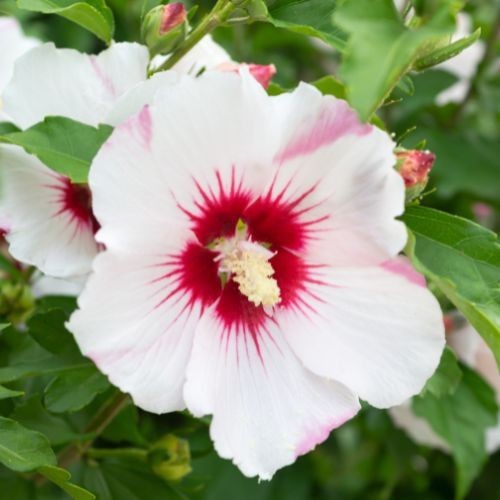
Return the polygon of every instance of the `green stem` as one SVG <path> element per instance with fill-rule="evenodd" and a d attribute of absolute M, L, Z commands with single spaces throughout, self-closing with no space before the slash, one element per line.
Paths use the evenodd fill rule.
<path fill-rule="evenodd" d="M 78 460 L 85 454 L 92 444 L 95 439 L 100 435 L 113 420 L 130 402 L 129 396 L 120 392 L 116 392 L 98 411 L 94 417 L 83 430 L 82 433 L 86 435 L 92 435 L 92 438 L 76 443 L 70 445 L 61 451 L 58 457 L 58 463 L 59 467 L 66 468 L 70 465 Z M 46 482 L 45 476 L 38 476 L 35 480 L 35 485 L 40 486 Z"/>
<path fill-rule="evenodd" d="M 116 457 L 135 458 L 141 460 L 146 460 L 148 452 L 146 450 L 138 448 L 113 448 L 109 449 L 97 448 L 89 448 L 86 453 L 86 456 L 93 458 L 100 459 L 98 458 Z"/>
<path fill-rule="evenodd" d="M 203 37 L 211 32 L 222 23 L 225 22 L 235 7 L 233 3 L 227 0 L 218 0 L 211 12 L 202 20 L 190 34 L 178 47 L 166 61 L 151 73 L 151 74 L 170 69 L 186 55 Z"/>

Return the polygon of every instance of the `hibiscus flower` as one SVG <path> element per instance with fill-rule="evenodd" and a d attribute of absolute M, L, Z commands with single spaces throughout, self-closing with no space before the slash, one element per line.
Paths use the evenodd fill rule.
<path fill-rule="evenodd" d="M 107 248 L 94 260 L 94 269 L 68 326 L 84 354 L 93 359 L 99 368 L 141 408 L 158 414 L 188 408 L 195 416 L 212 415 L 210 433 L 219 454 L 234 461 L 244 474 L 267 479 L 324 440 L 329 433 L 359 412 L 359 397 L 380 408 L 395 405 L 418 393 L 436 368 L 444 345 L 442 316 L 437 302 L 422 280 L 398 254 L 408 238 L 403 223 L 394 219 L 404 211 L 404 181 L 394 169 L 393 142 L 385 132 L 360 122 L 347 104 L 302 83 L 294 92 L 271 98 L 247 72 L 240 75 L 212 72 L 199 79 L 184 77 L 179 83 L 157 93 L 154 103 L 116 128 L 95 159 L 89 177 L 95 213 L 101 227 L 96 236 Z"/>

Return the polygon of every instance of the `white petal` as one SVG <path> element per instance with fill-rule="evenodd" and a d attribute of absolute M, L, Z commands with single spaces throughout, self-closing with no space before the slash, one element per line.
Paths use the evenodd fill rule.
<path fill-rule="evenodd" d="M 36 39 L 25 37 L 20 26 L 16 19 L 7 17 L 0 17 L 0 46 L 2 49 L 0 52 L 0 95 L 10 79 L 12 75 L 15 60 L 23 54 L 40 43 Z"/>
<path fill-rule="evenodd" d="M 394 218 L 404 211 L 404 184 L 402 178 L 394 169 L 393 143 L 388 135 L 375 127 L 360 123 L 355 113 L 345 102 L 329 96 L 321 96 L 317 90 L 307 84 L 301 84 L 293 93 L 280 95 L 276 99 L 276 115 L 281 116 L 284 122 L 280 127 L 285 129 L 281 149 L 275 159 L 279 166 L 279 175 L 273 180 L 272 189 L 274 193 L 284 192 L 286 197 L 292 200 L 300 198 L 303 193 L 309 192 L 297 207 L 297 211 L 304 210 L 305 221 L 316 221 L 311 227 L 315 233 L 307 249 L 308 259 L 337 266 L 348 265 L 373 265 L 393 257 L 403 248 L 407 237 L 404 225 Z"/>
<path fill-rule="evenodd" d="M 96 56 L 84 54 L 72 49 L 56 49 L 53 44 L 49 43 L 34 49 L 17 60 L 13 77 L 6 89 L 3 97 L 5 110 L 18 126 L 26 128 L 43 120 L 46 116 L 59 115 L 92 125 L 102 123 L 120 96 L 137 84 L 145 80 L 147 75 L 148 53 L 146 47 L 133 43 L 116 43 Z"/>
<path fill-rule="evenodd" d="M 103 228 L 97 236 L 108 248 L 123 249 L 148 245 L 161 247 L 165 238 L 179 237 L 178 231 L 187 230 L 191 222 L 183 210 L 194 211 L 201 195 L 197 185 L 206 192 L 220 190 L 217 174 L 225 190 L 230 190 L 232 179 L 238 184 L 242 179 L 246 189 L 265 184 L 272 174 L 270 167 L 276 134 L 270 125 L 272 110 L 267 96 L 259 84 L 250 76 L 243 78 L 234 74 L 211 73 L 201 79 L 183 78 L 179 85 L 171 85 L 159 91 L 153 104 L 115 129 L 110 138 L 95 158 L 89 175 L 95 213 Z"/>
<path fill-rule="evenodd" d="M 70 296 L 75 297 L 80 294 L 84 286 L 87 276 L 78 277 L 72 280 L 54 278 L 46 275 L 39 276 L 36 276 L 32 281 L 31 291 L 36 298 L 53 295 L 58 296 Z"/>
<path fill-rule="evenodd" d="M 276 321 L 297 355 L 309 369 L 318 374 L 341 382 L 376 407 L 384 408 L 398 404 L 420 392 L 427 380 L 436 369 L 444 346 L 444 329 L 441 310 L 436 299 L 421 283 L 415 282 L 414 274 L 408 274 L 408 269 L 390 265 L 387 269 L 380 267 L 333 269 L 320 269 L 311 276 L 311 282 L 294 309 L 280 310 L 276 315 Z"/>
<path fill-rule="evenodd" d="M 166 299 L 176 287 L 176 280 L 167 278 L 168 268 L 163 265 L 165 257 L 148 255 L 132 256 L 118 256 L 105 251 L 94 260 L 94 271 L 78 301 L 80 309 L 73 314 L 67 326 L 74 336 L 83 354 L 91 358 L 103 373 L 109 376 L 110 381 L 124 392 L 130 393 L 136 405 L 151 412 L 160 413 L 184 409 L 182 387 L 185 376 L 185 368 L 191 348 L 194 329 L 201 313 L 197 304 L 189 304 L 186 296 L 173 296 L 171 300 Z"/>
<path fill-rule="evenodd" d="M 97 251 L 97 245 L 94 239 L 92 228 L 78 222 L 69 211 L 62 210 L 61 199 L 61 189 L 65 182 L 64 178 L 47 168 L 36 158 L 26 153 L 20 148 L 13 146 L 2 146 L 0 153 L 2 192 L 0 207 L 0 212 L 7 226 L 6 238 L 9 243 L 9 251 L 13 257 L 22 262 L 36 266 L 47 275 L 58 277 L 65 277 L 86 274 L 90 271 L 91 262 Z"/>
<path fill-rule="evenodd" d="M 303 367 L 279 334 L 270 337 L 263 331 L 256 343 L 249 334 L 234 331 L 223 334 L 223 327 L 208 313 L 200 321 L 197 327 L 193 351 L 188 367 L 184 396 L 188 407 L 196 416 L 213 414 L 210 432 L 217 451 L 222 457 L 231 459 L 245 475 L 268 479 L 281 467 L 293 463 L 298 456 L 307 452 L 326 439 L 330 431 L 354 416 L 360 408 L 357 398 L 341 384 L 315 376 Z"/>

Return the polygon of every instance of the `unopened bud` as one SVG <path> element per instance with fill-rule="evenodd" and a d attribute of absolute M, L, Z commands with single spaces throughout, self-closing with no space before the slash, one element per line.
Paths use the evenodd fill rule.
<path fill-rule="evenodd" d="M 159 54 L 167 54 L 174 50 L 186 37 L 189 26 L 185 7 L 181 2 L 177 2 L 155 7 L 147 13 L 142 23 L 141 32 L 142 38 L 147 46 L 152 57 Z"/>
<path fill-rule="evenodd" d="M 408 202 L 418 197 L 426 187 L 428 180 L 428 175 L 435 161 L 435 156 L 431 151 L 412 150 L 396 151 L 396 156 L 398 161 L 396 168 L 404 179 L 406 190 L 406 201 Z"/>
<path fill-rule="evenodd" d="M 276 73 L 276 68 L 273 64 L 267 65 L 261 65 L 250 63 L 251 64 L 231 62 L 227 62 L 219 65 L 216 69 L 220 71 L 233 72 L 238 72 L 242 68 L 247 68 L 252 76 L 266 89 L 267 89 L 271 80 Z"/>
<path fill-rule="evenodd" d="M 0 316 L 6 318 L 10 323 L 17 324 L 23 323 L 30 317 L 34 310 L 35 300 L 28 285 L 17 283 L 3 282 L 0 288 Z"/>
<path fill-rule="evenodd" d="M 189 443 L 185 440 L 178 437 L 172 434 L 168 434 L 164 436 L 153 445 L 149 453 L 149 461 L 154 472 L 159 476 L 168 481 L 178 481 L 191 472 Z"/>

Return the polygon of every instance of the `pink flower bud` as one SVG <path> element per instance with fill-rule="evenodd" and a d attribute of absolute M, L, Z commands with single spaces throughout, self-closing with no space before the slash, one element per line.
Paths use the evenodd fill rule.
<path fill-rule="evenodd" d="M 276 73 L 276 68 L 273 64 L 267 65 L 261 65 L 250 63 L 251 64 L 231 62 L 227 62 L 219 65 L 216 69 L 221 71 L 232 72 L 239 72 L 240 68 L 247 68 L 252 76 L 265 88 L 267 88 L 272 78 Z"/>
<path fill-rule="evenodd" d="M 176 27 L 180 25 L 186 21 L 187 13 L 184 4 L 180 2 L 170 3 L 162 6 L 162 12 L 161 21 L 159 29 L 159 34 L 162 35 L 170 31 Z"/>
<path fill-rule="evenodd" d="M 428 180 L 428 174 L 434 164 L 435 156 L 431 151 L 411 150 L 404 151 L 396 152 L 396 156 L 398 160 L 398 169 L 404 180 L 406 188 L 410 188 L 418 184 L 425 186 Z"/>
<path fill-rule="evenodd" d="M 188 29 L 187 13 L 183 4 L 179 2 L 158 6 L 150 10 L 144 18 L 141 28 L 141 35 L 144 42 L 147 46 L 152 57 L 158 54 L 167 54 L 174 50 L 186 37 Z"/>

